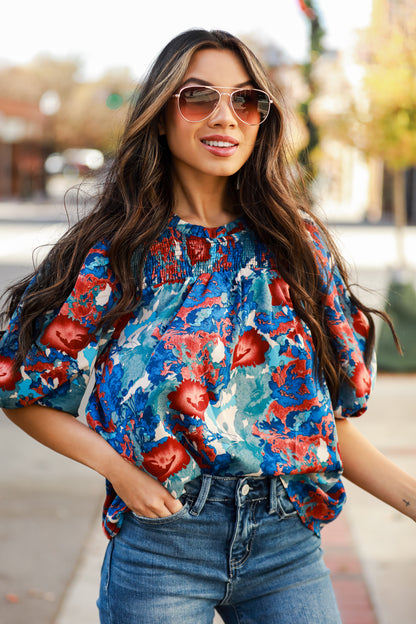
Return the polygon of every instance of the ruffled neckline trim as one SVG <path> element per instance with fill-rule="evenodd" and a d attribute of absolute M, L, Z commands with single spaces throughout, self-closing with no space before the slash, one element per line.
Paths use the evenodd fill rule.
<path fill-rule="evenodd" d="M 245 229 L 246 229 L 245 218 L 241 216 L 221 226 L 213 228 L 208 228 L 203 226 L 190 223 L 183 220 L 177 215 L 173 215 L 169 223 L 169 226 L 173 227 L 189 235 L 205 238 L 213 239 L 236 233 Z"/>

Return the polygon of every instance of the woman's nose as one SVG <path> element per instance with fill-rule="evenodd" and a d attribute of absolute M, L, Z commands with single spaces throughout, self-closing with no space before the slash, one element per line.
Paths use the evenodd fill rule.
<path fill-rule="evenodd" d="M 215 125 L 219 123 L 225 123 L 228 125 L 233 125 L 237 123 L 237 122 L 231 103 L 231 98 L 230 94 L 226 93 L 222 93 L 218 104 L 215 110 L 212 114 L 209 121 Z"/>

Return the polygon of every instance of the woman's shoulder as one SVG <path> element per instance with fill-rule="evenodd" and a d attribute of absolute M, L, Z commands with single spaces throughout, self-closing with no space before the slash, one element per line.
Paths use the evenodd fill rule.
<path fill-rule="evenodd" d="M 320 259 L 326 265 L 329 261 L 332 265 L 329 239 L 326 231 L 317 218 L 311 214 L 301 209 L 300 214 L 307 234 L 309 239 Z"/>
<path fill-rule="evenodd" d="M 85 255 L 81 268 L 80 274 L 91 274 L 104 277 L 104 275 L 112 274 L 110 263 L 110 250 L 111 244 L 109 240 L 104 239 L 97 241 L 90 247 Z"/>
<path fill-rule="evenodd" d="M 108 261 L 110 250 L 111 244 L 108 239 L 103 239 L 101 240 L 97 240 L 88 250 L 85 256 L 85 260 L 84 262 L 92 264 L 96 261 L 99 261 L 100 259 L 104 259 Z"/>
<path fill-rule="evenodd" d="M 317 218 L 310 213 L 300 209 L 300 215 L 306 229 L 311 236 L 316 236 L 323 237 L 323 232 L 321 228 L 318 224 Z"/>
<path fill-rule="evenodd" d="M 121 287 L 110 262 L 110 242 L 107 240 L 100 240 L 93 244 L 86 254 L 71 293 L 68 298 L 67 302 L 87 299 L 96 306 L 101 308 L 109 306 L 110 300 L 114 303 L 119 298 Z"/>

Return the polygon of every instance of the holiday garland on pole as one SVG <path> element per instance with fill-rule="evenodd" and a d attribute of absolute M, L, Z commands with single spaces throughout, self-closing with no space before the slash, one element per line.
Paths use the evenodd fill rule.
<path fill-rule="evenodd" d="M 311 157 L 313 152 L 320 142 L 319 129 L 310 116 L 310 107 L 311 103 L 317 94 L 317 87 L 313 75 L 313 65 L 324 51 L 322 42 L 325 32 L 321 25 L 319 13 L 316 4 L 313 0 L 298 0 L 299 6 L 301 10 L 308 20 L 310 31 L 309 59 L 304 65 L 303 69 L 305 79 L 309 89 L 309 97 L 300 106 L 300 112 L 304 119 L 309 133 L 309 140 L 307 145 L 299 154 L 299 160 L 311 180 L 316 176 L 316 168 Z"/>

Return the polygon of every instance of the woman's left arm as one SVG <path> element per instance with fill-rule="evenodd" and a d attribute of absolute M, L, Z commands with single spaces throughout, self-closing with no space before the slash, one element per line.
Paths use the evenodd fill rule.
<path fill-rule="evenodd" d="M 374 447 L 360 431 L 347 419 L 336 419 L 336 423 L 341 456 L 344 468 L 344 476 L 359 487 L 416 521 L 416 479 L 397 466 Z"/>

